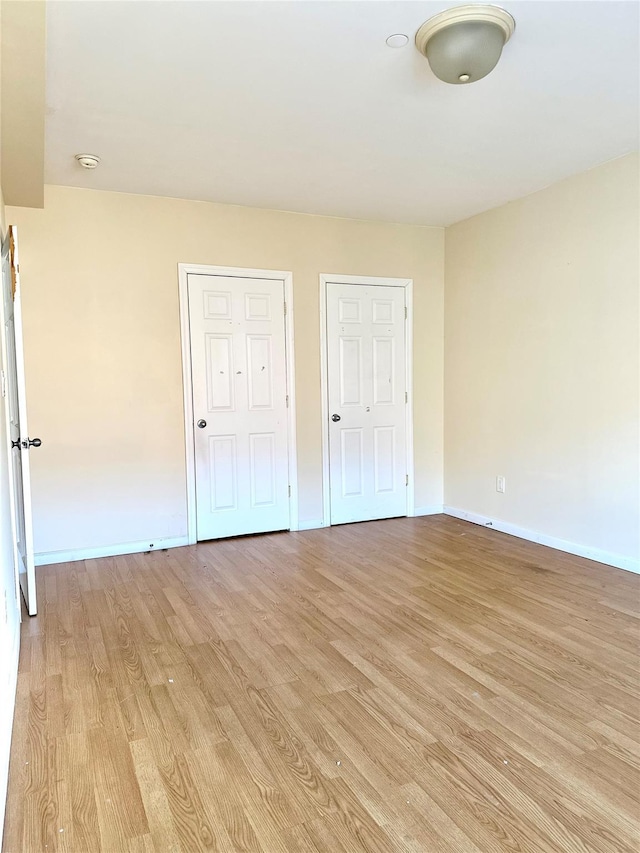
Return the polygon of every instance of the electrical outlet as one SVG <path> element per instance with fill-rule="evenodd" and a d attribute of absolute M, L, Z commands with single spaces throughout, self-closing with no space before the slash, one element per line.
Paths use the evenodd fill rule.
<path fill-rule="evenodd" d="M 496 476 L 496 491 L 499 493 L 505 493 L 505 488 L 506 484 L 504 476 Z"/>

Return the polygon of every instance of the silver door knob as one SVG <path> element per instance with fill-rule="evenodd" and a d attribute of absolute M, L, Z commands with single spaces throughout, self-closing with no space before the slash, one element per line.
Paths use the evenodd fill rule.
<path fill-rule="evenodd" d="M 204 429 L 207 425 L 206 421 L 203 419 L 199 419 L 197 422 L 197 427 L 201 429 Z"/>
<path fill-rule="evenodd" d="M 333 414 L 331 418 L 331 419 L 333 422 L 337 422 L 341 420 L 341 416 L 337 414 Z"/>

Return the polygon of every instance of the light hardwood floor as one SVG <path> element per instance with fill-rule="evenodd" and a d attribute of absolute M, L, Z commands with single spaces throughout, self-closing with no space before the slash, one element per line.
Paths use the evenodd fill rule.
<path fill-rule="evenodd" d="M 638 849 L 639 738 L 638 629 L 639 577 L 440 515 L 233 540 L 157 553 L 88 561 L 38 569 L 41 615 L 24 623 L 4 847 L 6 853 L 145 853 L 227 851 L 354 853 L 358 851 L 584 853 L 636 853 Z"/>

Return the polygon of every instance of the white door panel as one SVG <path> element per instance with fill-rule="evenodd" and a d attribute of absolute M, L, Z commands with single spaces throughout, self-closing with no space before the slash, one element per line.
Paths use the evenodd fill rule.
<path fill-rule="evenodd" d="M 2 247 L 2 343 L 6 368 L 8 438 L 12 442 L 9 451 L 11 461 L 10 482 L 10 500 L 12 508 L 12 526 L 14 534 L 14 551 L 19 573 L 19 583 L 30 615 L 35 615 L 37 611 L 35 574 L 33 543 L 29 453 L 31 444 L 28 431 L 22 328 L 22 321 L 17 232 L 15 227 L 11 225 Z"/>
<path fill-rule="evenodd" d="M 189 273 L 188 280 L 196 473 L 197 539 L 202 540 L 289 528 L 289 497 L 286 356 L 284 314 L 284 285 L 282 281 Z"/>
<path fill-rule="evenodd" d="M 406 463 L 406 367 L 405 292 L 401 287 L 328 283 L 327 288 L 327 354 L 329 421 L 329 459 L 331 524 L 407 515 Z"/>

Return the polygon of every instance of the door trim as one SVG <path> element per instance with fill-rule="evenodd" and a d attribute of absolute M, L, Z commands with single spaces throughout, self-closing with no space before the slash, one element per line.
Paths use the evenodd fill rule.
<path fill-rule="evenodd" d="M 326 301 L 328 284 L 350 284 L 374 286 L 401 287 L 405 289 L 405 303 L 407 310 L 407 316 L 405 322 L 405 359 L 407 400 L 406 413 L 406 470 L 409 476 L 407 491 L 407 518 L 415 515 L 415 506 L 413 432 L 413 279 L 327 274 L 320 274 L 320 339 L 321 361 L 321 402 L 322 424 L 322 465 L 323 527 L 331 526 L 329 459 L 329 431 L 327 325 Z"/>
<path fill-rule="evenodd" d="M 188 301 L 188 274 L 214 275 L 247 279 L 253 278 L 282 281 L 284 286 L 285 318 L 286 378 L 288 400 L 287 419 L 288 468 L 290 490 L 289 499 L 289 530 L 298 530 L 298 493 L 296 431 L 295 366 L 293 316 L 293 272 L 246 268 L 179 263 L 178 267 L 184 413 L 186 476 L 187 530 L 188 545 L 197 543 L 196 505 L 196 475 L 193 412 L 191 346 Z"/>

